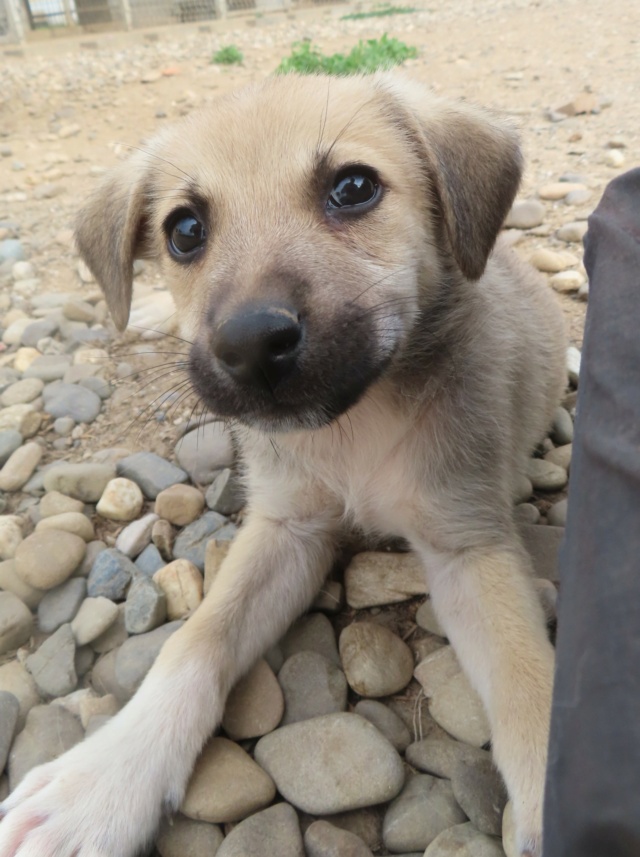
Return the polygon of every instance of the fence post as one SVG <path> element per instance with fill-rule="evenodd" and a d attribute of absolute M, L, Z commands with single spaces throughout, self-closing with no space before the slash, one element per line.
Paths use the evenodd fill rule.
<path fill-rule="evenodd" d="M 226 0 L 214 0 L 214 6 L 216 14 L 216 17 L 221 19 L 226 18 L 228 9 Z"/>
<path fill-rule="evenodd" d="M 133 30 L 133 21 L 130 0 L 121 0 L 122 16 L 123 14 L 124 23 L 127 30 Z"/>

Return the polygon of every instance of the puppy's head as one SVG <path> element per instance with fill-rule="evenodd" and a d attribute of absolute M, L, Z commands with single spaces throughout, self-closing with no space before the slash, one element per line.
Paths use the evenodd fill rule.
<path fill-rule="evenodd" d="M 126 326 L 131 298 L 133 260 L 140 255 L 161 258 L 176 303 L 183 335 L 191 341 L 190 370 L 196 389 L 213 412 L 270 430 L 323 426 L 353 405 L 408 345 L 444 289 L 456 281 L 479 279 L 520 180 L 520 152 L 513 132 L 479 110 L 441 100 L 417 86 L 390 77 L 336 78 L 281 76 L 239 92 L 169 128 L 109 177 L 80 214 L 77 231 L 79 250 L 102 287 L 118 328 Z"/>

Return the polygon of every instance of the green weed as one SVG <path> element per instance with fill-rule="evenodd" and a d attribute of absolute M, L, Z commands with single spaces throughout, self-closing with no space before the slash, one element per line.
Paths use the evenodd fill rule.
<path fill-rule="evenodd" d="M 415 7 L 393 6 L 386 5 L 381 8 L 366 12 L 362 12 L 354 13 L 342 16 L 340 20 L 358 20 L 371 18 L 383 17 L 400 14 L 410 14 L 419 10 Z"/>
<path fill-rule="evenodd" d="M 227 65 L 241 64 L 243 60 L 243 55 L 236 45 L 230 45 L 222 48 L 215 53 L 212 58 L 212 63 Z"/>
<path fill-rule="evenodd" d="M 283 59 L 275 73 L 286 73 L 313 74 L 322 73 L 341 76 L 353 74 L 365 74 L 390 68 L 417 56 L 417 49 L 404 43 L 393 37 L 384 34 L 379 40 L 373 39 L 365 41 L 359 41 L 349 54 L 324 55 L 311 45 L 310 41 L 294 43 L 291 55 Z"/>

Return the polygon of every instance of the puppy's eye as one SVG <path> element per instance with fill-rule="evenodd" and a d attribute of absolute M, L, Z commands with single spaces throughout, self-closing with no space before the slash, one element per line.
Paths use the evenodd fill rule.
<path fill-rule="evenodd" d="M 204 245 L 206 238 L 206 231 L 204 225 L 193 213 L 187 210 L 180 210 L 172 215 L 166 226 L 168 238 L 169 250 L 174 257 L 182 259 L 192 254 Z"/>
<path fill-rule="evenodd" d="M 369 168 L 361 166 L 352 166 L 341 171 L 337 174 L 334 184 L 327 201 L 328 210 L 363 210 L 371 206 L 380 197 L 380 185 L 376 173 Z"/>

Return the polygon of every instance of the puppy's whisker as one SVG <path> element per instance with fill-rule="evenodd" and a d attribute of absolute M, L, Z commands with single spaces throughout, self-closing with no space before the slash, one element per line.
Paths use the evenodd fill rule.
<path fill-rule="evenodd" d="M 195 178 L 173 162 L 149 150 L 137 146 L 127 145 L 130 150 L 139 152 L 167 164 L 187 178 L 192 183 L 197 183 Z"/>
<path fill-rule="evenodd" d="M 158 333 L 184 343 L 190 346 L 195 344 L 191 341 L 183 338 L 179 336 L 166 331 L 161 331 L 155 328 L 151 328 L 145 327 L 138 325 L 130 325 L 129 328 L 149 332 Z"/>

